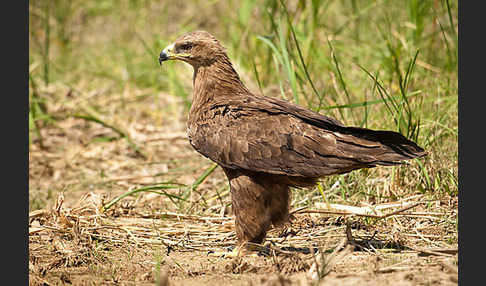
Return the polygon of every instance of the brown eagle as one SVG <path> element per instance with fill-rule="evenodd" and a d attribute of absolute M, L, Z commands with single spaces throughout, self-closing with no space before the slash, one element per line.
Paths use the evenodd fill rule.
<path fill-rule="evenodd" d="M 356 127 L 347 127 L 337 120 L 309 110 L 281 99 L 253 94 L 245 86 L 234 69 L 223 47 L 215 37 L 203 30 L 184 34 L 160 53 L 159 62 L 170 60 L 181 60 L 193 66 L 193 100 L 187 123 L 188 136 L 191 144 L 198 152 L 221 166 L 229 181 L 235 218 L 236 233 L 239 247 L 246 242 L 261 243 L 271 225 L 277 226 L 286 221 L 289 215 L 289 205 L 290 187 L 312 186 L 323 176 L 346 173 L 356 169 L 374 167 L 378 165 L 397 165 L 406 160 L 426 156 L 426 151 L 397 132 L 387 131 L 379 131 Z"/>

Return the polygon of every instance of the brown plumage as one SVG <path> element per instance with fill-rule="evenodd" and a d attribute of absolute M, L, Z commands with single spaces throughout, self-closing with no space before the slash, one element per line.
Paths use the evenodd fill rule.
<path fill-rule="evenodd" d="M 427 152 L 400 134 L 392 131 L 378 131 L 355 127 L 348 127 L 334 119 L 306 109 L 278 98 L 255 95 L 244 86 L 220 43 L 209 32 L 197 31 L 182 36 L 161 52 L 159 62 L 172 59 L 182 60 L 192 65 L 194 69 L 193 81 L 194 91 L 193 101 L 188 118 L 188 135 L 191 145 L 200 153 L 221 166 L 229 180 L 235 217 L 236 232 L 239 244 L 246 241 L 261 243 L 271 225 L 279 225 L 288 218 L 290 187 L 313 186 L 321 176 L 345 173 L 356 169 L 374 167 L 378 165 L 395 165 L 410 159 L 425 156 Z"/>

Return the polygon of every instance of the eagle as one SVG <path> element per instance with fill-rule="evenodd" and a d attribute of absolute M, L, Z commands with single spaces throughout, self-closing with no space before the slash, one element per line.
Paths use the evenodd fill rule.
<path fill-rule="evenodd" d="M 408 160 L 425 156 L 427 151 L 397 132 L 346 126 L 337 120 L 278 98 L 252 93 L 243 83 L 234 68 L 223 46 L 213 35 L 205 31 L 195 31 L 184 34 L 162 50 L 159 57 L 159 65 L 168 60 L 180 60 L 193 66 L 193 98 L 187 122 L 187 135 L 190 143 L 196 151 L 218 164 L 223 170 L 229 181 L 232 205 L 235 218 L 235 228 L 237 239 L 237 244 L 233 253 L 239 252 L 247 242 L 261 244 L 271 226 L 280 226 L 288 220 L 289 214 L 290 191 L 292 187 L 309 187 L 315 185 L 322 176 L 346 173 L 361 168 L 370 168 L 379 165 L 387 166 L 401 164 Z"/>

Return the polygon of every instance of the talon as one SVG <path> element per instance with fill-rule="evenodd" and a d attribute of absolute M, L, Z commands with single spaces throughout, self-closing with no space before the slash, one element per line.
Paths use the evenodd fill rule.
<path fill-rule="evenodd" d="M 210 251 L 207 256 L 232 259 L 233 258 L 242 257 L 246 256 L 247 257 L 259 257 L 261 252 L 264 256 L 266 254 L 264 250 L 261 249 L 261 247 L 243 246 L 237 246 L 231 251 Z"/>
<path fill-rule="evenodd" d="M 235 247 L 232 251 L 212 251 L 208 253 L 208 256 L 214 257 L 225 258 L 232 258 L 239 257 L 240 254 L 239 247 Z"/>

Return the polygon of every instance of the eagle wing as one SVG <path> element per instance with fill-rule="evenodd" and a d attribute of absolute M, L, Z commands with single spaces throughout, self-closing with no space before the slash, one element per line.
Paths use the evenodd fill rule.
<path fill-rule="evenodd" d="M 239 169 L 292 176 L 313 177 L 343 173 L 359 168 L 398 164 L 403 160 L 417 157 L 417 153 L 424 152 L 421 148 L 398 133 L 389 131 L 377 131 L 354 127 L 346 127 L 339 121 L 276 98 L 253 96 L 225 100 L 221 103 L 215 102 L 208 108 L 200 111 L 205 115 L 200 119 L 189 126 L 189 138 L 193 147 L 200 153 L 224 167 L 232 169 Z"/>

